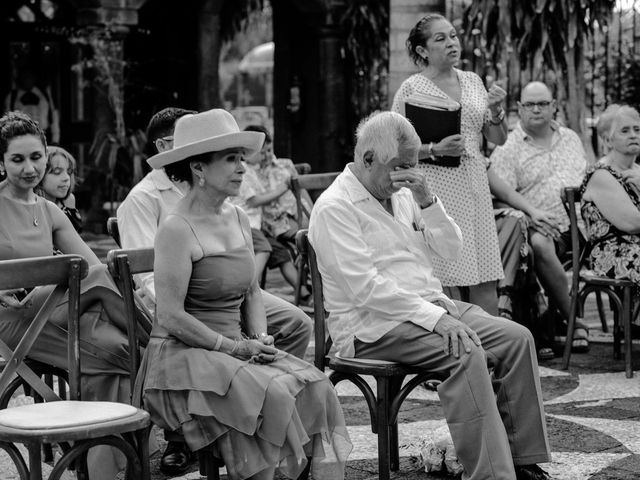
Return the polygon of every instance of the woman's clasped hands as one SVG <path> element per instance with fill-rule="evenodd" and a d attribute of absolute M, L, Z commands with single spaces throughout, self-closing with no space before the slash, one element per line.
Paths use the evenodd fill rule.
<path fill-rule="evenodd" d="M 0 290 L 0 307 L 5 308 L 18 309 L 27 308 L 31 306 L 31 296 L 28 290 L 20 288 L 21 289 Z"/>
<path fill-rule="evenodd" d="M 268 335 L 255 339 L 245 339 L 237 341 L 229 354 L 239 359 L 248 360 L 253 363 L 259 363 L 264 364 L 272 362 L 276 359 L 276 355 L 278 351 L 273 345 L 273 337 Z"/>

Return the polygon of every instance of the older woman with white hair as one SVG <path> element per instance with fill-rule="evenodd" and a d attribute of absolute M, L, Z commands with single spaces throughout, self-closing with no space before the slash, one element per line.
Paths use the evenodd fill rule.
<path fill-rule="evenodd" d="M 243 156 L 260 151 L 265 135 L 257 132 L 241 132 L 232 116 L 224 110 L 214 110 L 181 117 L 175 125 L 173 149 L 151 157 L 147 162 L 154 168 L 163 168 L 172 180 L 189 182 L 191 189 L 161 225 L 155 241 L 155 273 L 157 316 L 142 366 L 144 373 L 143 400 L 155 423 L 166 430 L 181 432 L 192 451 L 208 448 L 224 461 L 231 479 L 272 479 L 276 468 L 290 479 L 298 477 L 311 456 L 313 479 L 343 479 L 346 459 L 351 447 L 342 411 L 334 389 L 326 376 L 310 364 L 273 347 L 273 338 L 266 333 L 266 317 L 256 276 L 250 225 L 247 214 L 226 200 L 238 194 L 244 172 Z"/>
<path fill-rule="evenodd" d="M 640 151 L 640 114 L 632 106 L 612 105 L 605 110 L 599 120 L 597 128 L 609 149 L 608 153 L 587 172 L 581 188 L 582 194 L 581 212 L 586 224 L 588 240 L 592 243 L 589 258 L 592 269 L 599 275 L 621 279 L 630 279 L 640 287 L 640 187 L 640 166 L 635 163 Z"/>

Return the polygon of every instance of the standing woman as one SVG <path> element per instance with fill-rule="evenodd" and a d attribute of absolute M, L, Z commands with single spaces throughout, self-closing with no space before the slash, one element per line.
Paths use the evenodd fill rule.
<path fill-rule="evenodd" d="M 495 84 L 487 92 L 477 74 L 455 68 L 460 58 L 460 44 L 455 28 L 440 14 L 428 14 L 419 21 L 411 31 L 406 43 L 409 54 L 413 61 L 424 69 L 405 80 L 394 97 L 392 110 L 404 114 L 404 103 L 412 94 L 421 93 L 454 100 L 461 104 L 461 134 L 446 137 L 439 142 L 421 145 L 419 160 L 425 160 L 435 156 L 461 156 L 460 166 L 453 168 L 420 162 L 419 167 L 425 169 L 432 188 L 461 229 L 464 240 L 461 255 L 456 261 L 450 262 L 434 259 L 435 271 L 450 297 L 476 304 L 492 315 L 498 315 L 496 281 L 504 278 L 487 176 L 488 161 L 480 149 L 483 134 L 489 142 L 500 145 L 506 141 L 507 127 L 502 103 L 507 94 Z"/>
<path fill-rule="evenodd" d="M 45 135 L 36 122 L 22 112 L 10 112 L 0 118 L 0 170 L 7 178 L 0 183 L 0 260 L 8 260 L 53 255 L 54 249 L 66 254 L 77 254 L 83 256 L 89 264 L 89 275 L 82 281 L 80 304 L 80 340 L 82 376 L 82 400 L 99 400 L 129 403 L 130 389 L 128 364 L 129 360 L 124 304 L 106 268 L 80 237 L 65 214 L 53 203 L 35 194 L 34 190 L 45 174 L 47 159 Z M 42 286 L 35 289 L 21 301 L 22 290 L 0 290 L 0 338 L 14 349 L 38 311 L 52 290 L 53 286 Z M 54 310 L 29 352 L 29 358 L 64 369 L 67 369 L 67 318 L 68 308 L 65 301 Z M 124 464 L 124 456 L 115 457 L 112 447 L 96 447 L 89 451 L 88 459 L 90 479 L 113 480 Z M 148 337 L 140 339 L 146 344 Z"/>

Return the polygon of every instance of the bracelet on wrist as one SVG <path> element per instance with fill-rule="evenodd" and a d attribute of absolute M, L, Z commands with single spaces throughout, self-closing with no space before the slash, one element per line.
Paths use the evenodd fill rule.
<path fill-rule="evenodd" d="M 430 142 L 428 145 L 428 149 L 427 154 L 428 158 L 434 160 L 436 156 L 433 150 L 434 142 Z"/>
<path fill-rule="evenodd" d="M 425 205 L 420 205 L 421 209 L 423 209 L 427 208 L 431 206 L 435 203 L 437 202 L 437 198 L 435 194 L 432 193 L 430 199 L 430 201 Z"/>
<path fill-rule="evenodd" d="M 261 333 L 257 333 L 250 336 L 251 339 L 257 339 L 259 340 L 268 336 L 268 333 L 264 332 L 259 332 Z"/>
<path fill-rule="evenodd" d="M 219 351 L 223 340 L 223 335 L 219 334 L 218 335 L 213 350 L 215 351 Z"/>
<path fill-rule="evenodd" d="M 229 353 L 231 355 L 232 355 L 237 351 L 239 347 L 239 343 L 238 341 L 234 341 L 234 345 Z"/>
<path fill-rule="evenodd" d="M 498 114 L 494 117 L 493 112 L 488 122 L 492 125 L 499 125 L 504 121 L 505 117 L 505 113 L 504 109 L 500 106 Z"/>

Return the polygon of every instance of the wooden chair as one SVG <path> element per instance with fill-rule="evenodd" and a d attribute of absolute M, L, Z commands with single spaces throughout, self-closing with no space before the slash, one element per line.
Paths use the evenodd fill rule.
<path fill-rule="evenodd" d="M 310 196 L 314 199 L 327 188 L 329 187 L 341 172 L 331 172 L 327 173 L 305 174 L 291 179 L 291 188 L 296 199 L 297 207 L 297 218 L 301 219 L 305 217 L 309 218 L 311 212 L 307 209 L 302 200 L 302 196 L 304 191 L 308 192 Z M 297 282 L 294 294 L 294 304 L 299 306 L 302 286 L 304 285 L 308 272 L 307 264 L 305 255 L 300 255 L 297 262 Z"/>
<path fill-rule="evenodd" d="M 592 272 L 585 269 L 586 257 L 590 249 L 588 244 L 581 252 L 579 245 L 579 234 L 577 214 L 575 206 L 581 202 L 580 188 L 574 187 L 567 187 L 562 190 L 561 196 L 569 214 L 572 246 L 572 263 L 571 302 L 567 331 L 567 338 L 564 349 L 562 368 L 567 369 L 569 365 L 571 353 L 571 346 L 575 325 L 576 318 L 584 309 L 584 303 L 587 296 L 593 292 L 601 292 L 607 295 L 614 312 L 614 324 L 613 328 L 614 342 L 614 358 L 618 360 L 621 356 L 620 342 L 623 335 L 625 348 L 625 373 L 627 378 L 631 378 L 633 374 L 631 362 L 632 347 L 631 320 L 633 316 L 633 293 L 634 283 L 628 280 L 618 279 L 613 279 L 596 275 Z"/>
<path fill-rule="evenodd" d="M 300 230 L 296 237 L 297 245 L 301 254 L 307 257 L 311 275 L 314 304 L 314 337 L 315 341 L 314 362 L 316 367 L 324 371 L 326 367 L 332 370 L 329 377 L 334 385 L 344 380 L 350 381 L 363 393 L 369 409 L 372 431 L 378 435 L 378 444 L 379 480 L 386 480 L 390 479 L 390 471 L 397 471 L 399 467 L 398 426 L 398 413 L 404 400 L 414 388 L 425 382 L 431 386 L 441 383 L 447 376 L 419 368 L 388 361 L 350 358 L 340 358 L 329 354 L 332 340 L 326 336 L 325 321 L 328 312 L 324 309 L 322 280 L 318 269 L 315 251 L 308 241 L 307 230 Z M 376 391 L 375 395 L 362 375 L 372 375 L 376 381 Z M 405 378 L 410 375 L 416 375 L 405 383 Z"/>
<path fill-rule="evenodd" d="M 120 248 L 122 246 L 120 238 L 119 228 L 118 226 L 117 217 L 109 217 L 107 220 L 107 230 L 109 234 Z"/>
<path fill-rule="evenodd" d="M 29 288 L 44 285 L 56 285 L 30 324 L 14 351 L 0 340 L 0 354 L 8 361 L 0 376 L 0 391 L 5 391 L 16 373 L 46 401 L 0 410 L 0 447 L 8 453 L 18 470 L 21 480 L 34 480 L 42 478 L 40 446 L 45 443 L 61 445 L 64 453 L 52 470 L 49 479 L 58 480 L 66 469 L 73 464 L 86 466 L 86 452 L 95 445 L 108 445 L 119 449 L 128 460 L 127 478 L 150 479 L 148 443 L 150 420 L 149 413 L 130 405 L 114 402 L 81 401 L 80 384 L 81 369 L 79 327 L 80 281 L 86 276 L 88 269 L 86 261 L 78 255 L 61 255 L 56 256 L 0 261 L 0 289 Z M 24 359 L 52 313 L 67 291 L 69 296 L 68 333 L 68 371 L 70 400 L 63 400 L 26 365 Z M 16 442 L 26 444 L 29 454 L 29 468 L 16 446 Z M 128 345 L 134 351 L 137 345 Z M 138 372 L 130 371 L 132 378 Z"/>
<path fill-rule="evenodd" d="M 138 316 L 136 310 L 141 307 L 136 297 L 133 275 L 140 273 L 146 273 L 153 272 L 154 256 L 154 248 L 143 248 L 141 249 L 121 249 L 109 251 L 107 257 L 108 268 L 122 293 L 129 322 L 134 322 Z M 206 480 L 219 480 L 219 468 L 224 464 L 221 460 L 213 456 L 210 451 L 202 450 L 198 452 L 200 474 L 206 476 Z M 178 432 L 165 435 L 166 440 L 184 442 L 184 438 Z M 137 405 L 142 404 L 142 398 L 137 398 L 132 401 Z M 142 306 L 146 311 L 149 316 L 149 310 Z"/>

